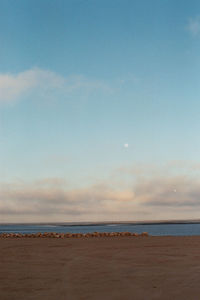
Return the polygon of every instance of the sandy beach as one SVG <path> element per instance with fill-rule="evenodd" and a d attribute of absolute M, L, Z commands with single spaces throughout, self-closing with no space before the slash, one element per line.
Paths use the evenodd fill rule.
<path fill-rule="evenodd" d="M 0 300 L 27 300 L 31 299 L 44 300 L 64 299 L 74 300 L 78 299 L 87 300 L 103 299 L 107 300 L 155 299 L 187 299 L 194 300 L 199 299 L 200 291 L 200 236 L 196 237 L 124 237 L 69 239 L 44 239 L 38 238 L 16 239 L 0 239 Z"/>

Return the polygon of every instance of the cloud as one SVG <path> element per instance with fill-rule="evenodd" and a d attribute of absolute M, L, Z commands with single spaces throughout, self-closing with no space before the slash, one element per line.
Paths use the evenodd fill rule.
<path fill-rule="evenodd" d="M 189 20 L 186 28 L 190 33 L 191 35 L 195 37 L 200 36 L 200 16 L 196 16 L 198 17 L 190 18 Z"/>
<path fill-rule="evenodd" d="M 183 176 L 179 175 L 174 177 L 160 177 L 148 179 L 138 183 L 135 188 L 135 195 L 140 204 L 145 206 L 162 207 L 174 208 L 177 207 L 183 208 L 191 207 L 195 209 L 195 207 L 200 207 L 200 180 L 198 179 L 194 180 L 188 176 Z"/>
<path fill-rule="evenodd" d="M 53 218 L 56 216 L 57 220 L 65 218 L 70 219 L 71 221 L 78 217 L 84 219 L 85 215 L 88 219 L 93 218 L 93 215 L 98 215 L 108 214 L 112 208 L 113 201 L 117 206 L 117 203 L 121 203 L 121 201 L 128 201 L 132 200 L 132 193 L 125 191 L 117 192 L 105 185 L 96 185 L 85 188 L 83 188 L 72 190 L 66 188 L 64 180 L 59 178 L 46 178 L 48 179 L 38 180 L 30 184 L 21 182 L 22 183 L 2 183 L 0 186 L 0 218 L 9 220 L 19 218 L 22 220 L 28 216 L 31 221 L 40 219 L 40 221 Z"/>
<path fill-rule="evenodd" d="M 20 182 L 0 183 L 0 218 L 1 222 L 23 222 L 27 221 L 31 222 L 70 221 L 98 221 L 119 220 L 123 221 L 175 219 L 185 219 L 199 218 L 200 200 L 200 174 L 196 173 L 192 174 L 193 164 L 191 168 L 188 162 L 188 172 L 182 174 L 182 164 L 177 162 L 167 164 L 162 168 L 156 172 L 149 174 L 148 165 L 146 167 L 146 175 L 142 164 L 143 175 L 138 171 L 139 165 L 135 170 L 133 167 L 132 172 L 137 171 L 134 176 L 129 172 L 130 177 L 126 186 L 122 181 L 116 181 L 112 179 L 81 188 L 71 188 L 67 181 L 61 178 L 45 178 L 29 183 L 20 181 Z M 166 172 L 168 166 L 170 168 L 173 166 L 181 166 L 180 172 L 173 170 Z M 151 165 L 150 169 L 153 170 Z"/>
<path fill-rule="evenodd" d="M 28 95 L 32 92 L 42 94 L 46 94 L 51 93 L 54 91 L 61 91 L 65 96 L 75 92 L 79 91 L 83 92 L 87 94 L 97 90 L 110 91 L 110 88 L 104 83 L 100 81 L 96 80 L 89 79 L 85 77 L 80 75 L 64 77 L 54 72 L 48 70 L 44 70 L 39 68 L 35 68 L 28 70 L 24 71 L 17 74 L 7 73 L 8 74 L 0 73 L 0 102 L 12 102 L 22 98 L 26 95 Z"/>

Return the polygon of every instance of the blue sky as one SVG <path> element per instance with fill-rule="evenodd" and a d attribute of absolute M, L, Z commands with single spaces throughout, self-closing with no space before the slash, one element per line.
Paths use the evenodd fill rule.
<path fill-rule="evenodd" d="M 198 137 L 200 129 L 200 87 L 199 83 L 200 73 L 200 1 L 157 0 L 153 1 L 92 0 L 78 1 L 50 0 L 8 1 L 0 0 L 0 179 L 1 183 L 0 204 L 2 221 L 53 220 L 57 221 L 119 219 L 123 220 L 177 218 L 197 218 L 196 206 L 198 202 L 198 183 L 200 141 Z M 183 208 L 176 210 L 180 195 L 175 200 L 171 199 L 171 191 L 177 190 L 177 185 L 185 192 L 183 197 L 185 205 L 178 203 Z M 143 181 L 148 181 L 151 188 L 148 196 L 138 196 L 136 192 Z M 56 211 L 41 209 L 49 195 Z M 63 206 L 59 206 L 59 194 L 64 193 Z M 88 198 L 92 201 L 95 208 L 90 212 Z M 155 193 L 155 185 L 159 183 L 161 191 Z M 18 203 L 21 194 L 25 202 Z M 34 209 L 33 203 L 37 203 L 38 211 Z M 190 185 L 189 190 L 185 191 L 186 184 Z M 163 212 L 163 202 L 166 208 Z"/>

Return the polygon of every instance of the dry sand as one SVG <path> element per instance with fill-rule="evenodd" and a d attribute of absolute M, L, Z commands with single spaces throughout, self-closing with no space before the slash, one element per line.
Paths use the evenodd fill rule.
<path fill-rule="evenodd" d="M 76 299 L 93 300 L 100 299 L 104 300 L 159 299 L 176 300 L 180 299 L 195 300 L 200 299 L 200 237 L 115 237 L 111 238 L 53 239 L 32 238 L 28 239 L 0 239 L 0 300 L 27 300 L 31 299 L 44 300 L 72 300 Z"/>

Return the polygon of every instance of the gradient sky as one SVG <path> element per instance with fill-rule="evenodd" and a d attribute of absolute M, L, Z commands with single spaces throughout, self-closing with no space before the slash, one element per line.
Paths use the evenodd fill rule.
<path fill-rule="evenodd" d="M 175 0 L 97 0 L 0 0 L 0 222 L 47 221 L 84 221 L 200 218 L 199 210 L 200 202 L 200 135 L 200 2 L 193 0 L 189 1 Z"/>

